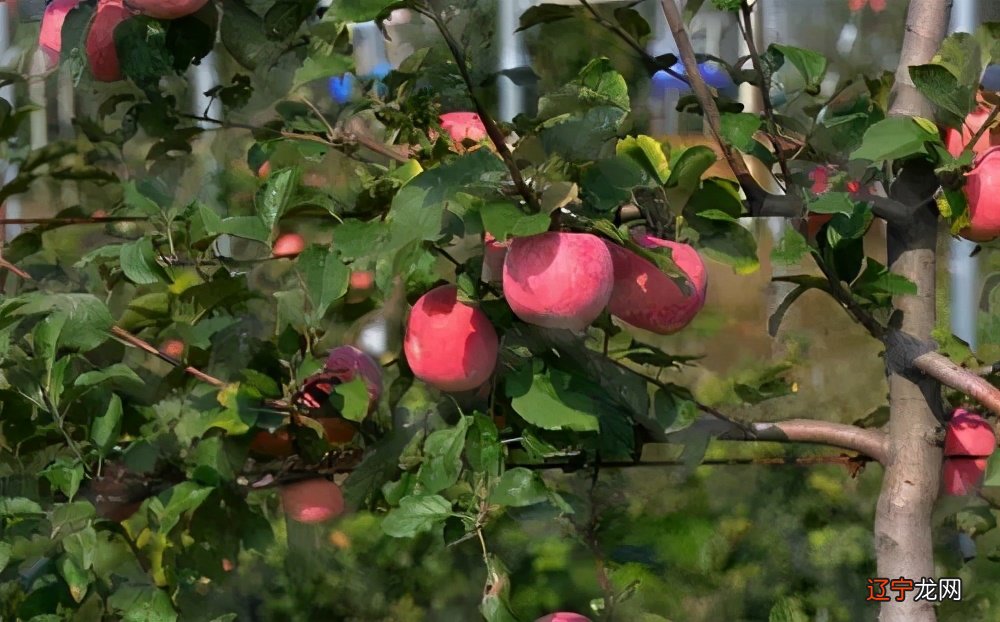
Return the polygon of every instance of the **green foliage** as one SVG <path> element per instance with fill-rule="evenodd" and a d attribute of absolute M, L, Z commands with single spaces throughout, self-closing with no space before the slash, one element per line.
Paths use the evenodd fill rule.
<path fill-rule="evenodd" d="M 0 505 L 0 617 L 14 619 L 230 620 L 235 619 L 466 619 L 476 610 L 488 621 L 522 621 L 569 604 L 593 617 L 648 621 L 691 619 L 685 609 L 730 585 L 754 585 L 747 603 L 698 604 L 706 619 L 850 620 L 867 611 L 855 590 L 871 566 L 865 498 L 847 499 L 844 482 L 827 472 L 773 476 L 772 485 L 714 485 L 698 467 L 712 447 L 697 423 L 707 410 L 689 376 L 699 356 L 666 351 L 604 315 L 581 334 L 529 326 L 513 316 L 498 288 L 481 280 L 484 232 L 501 242 L 557 229 L 595 234 L 650 261 L 689 294 L 690 284 L 668 250 L 642 248 L 631 236 L 640 221 L 664 238 L 691 243 L 705 258 L 745 275 L 760 268 L 755 236 L 740 221 L 750 213 L 737 183 L 707 176 L 718 157 L 705 145 L 679 149 L 642 133 L 626 70 L 610 57 L 590 58 L 565 83 L 542 90 L 535 115 L 491 128 L 511 136 L 513 155 L 490 142 L 454 144 L 440 126 L 439 112 L 475 101 L 489 111 L 480 6 L 451 2 L 442 26 L 471 22 L 465 34 L 418 49 L 376 88 L 343 107 L 327 101 L 324 79 L 352 69 L 350 23 L 385 18 L 396 8 L 432 8 L 416 0 L 344 0 L 313 21 L 314 1 L 227 0 L 175 21 L 133 16 L 114 30 L 124 82 L 105 86 L 90 79 L 84 43 L 94 8 L 86 4 L 67 15 L 61 61 L 93 103 L 75 119 L 76 137 L 29 150 L 26 123 L 32 108 L 0 103 L 1 155 L 18 171 L 0 190 L 0 199 L 73 182 L 81 202 L 4 245 L 3 254 L 33 277 L 0 280 L 0 473 L 9 483 Z M 769 85 L 778 70 L 797 72 L 806 103 L 763 117 L 722 105 L 721 139 L 769 166 L 791 158 L 786 194 L 803 199 L 803 213 L 833 215 L 817 237 L 788 229 L 770 253 L 774 264 L 801 266 L 808 256 L 829 278 L 803 273 L 780 279 L 795 285 L 768 322 L 771 335 L 801 294 L 814 288 L 872 314 L 888 315 L 894 296 L 916 294 L 916 286 L 865 254 L 863 239 L 876 217 L 867 197 L 848 184 L 889 184 L 898 163 L 921 157 L 958 181 L 946 188 L 942 208 L 958 229 L 968 216 L 959 181 L 971 158 L 948 156 L 934 125 L 926 119 L 886 118 L 884 78 L 847 84 L 828 100 L 820 95 L 829 62 L 813 50 L 774 44 L 760 58 L 766 75 L 730 70 L 738 81 Z M 407 305 L 441 281 L 458 284 L 461 302 L 479 307 L 502 336 L 498 370 L 480 392 L 447 396 L 417 379 L 399 351 Z M 951 126 L 971 109 L 983 63 L 999 58 L 995 24 L 974 35 L 952 35 L 930 64 L 911 68 L 911 78 Z M 293 478 L 334 476 L 354 514 L 323 526 L 298 525 L 281 515 L 276 491 Z M 745 408 L 796 394 L 794 355 L 721 378 L 713 404 Z M 367 382 L 318 374 L 329 347 L 371 341 L 373 324 L 380 326 L 381 399 L 373 405 Z M 226 140 L 213 143 L 182 75 L 211 52 L 218 54 L 222 76 L 207 94 L 224 104 Z M 995 506 L 968 506 L 945 517 L 988 549 L 974 570 L 995 575 Z M 629 476 L 601 465 L 635 463 L 656 446 L 675 457 L 684 474 L 629 479 L 632 491 L 656 484 L 641 497 L 625 498 L 620 487 Z M 650 24 L 630 5 L 598 9 L 599 19 L 641 47 L 651 34 Z M 541 4 L 520 16 L 520 31 L 595 18 L 580 7 Z M 301 253 L 275 259 L 271 246 L 286 232 L 306 238 Z M 818 166 L 830 171 L 828 188 L 812 189 L 804 179 Z M 966 348 L 942 337 L 943 348 L 962 362 L 976 361 Z M 355 435 L 349 439 L 325 437 L 331 416 Z M 780 158 L 771 147 L 792 137 L 802 144 Z M 323 384 L 330 390 L 317 409 L 304 405 Z M 374 274 L 371 290 L 351 284 L 360 273 Z M 622 222 L 625 206 L 638 208 L 641 220 Z M 277 453 L 262 450 L 261 439 L 288 446 Z M 23 76 L 3 73 L 0 81 L 22 87 Z M 717 10 L 737 11 L 740 3 L 712 1 Z M 985 484 L 1000 481 L 994 459 Z M 157 352 L 176 339 L 183 352 Z M 687 3 L 688 20 L 704 3 Z"/>

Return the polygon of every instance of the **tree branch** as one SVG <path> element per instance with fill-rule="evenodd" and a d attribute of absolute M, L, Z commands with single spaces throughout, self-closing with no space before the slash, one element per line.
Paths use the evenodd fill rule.
<path fill-rule="evenodd" d="M 486 130 L 487 134 L 504 163 L 513 182 L 518 192 L 525 201 L 532 212 L 537 213 L 541 211 L 541 207 L 535 194 L 526 182 L 507 145 L 503 134 L 496 122 L 489 113 L 479 97 L 475 93 L 475 86 L 468 71 L 465 55 L 457 41 L 448 29 L 441 16 L 432 9 L 428 8 L 418 12 L 432 20 L 444 40 L 456 63 L 459 72 L 471 100 Z"/>
<path fill-rule="evenodd" d="M 777 422 L 733 423 L 716 418 L 700 420 L 692 426 L 720 440 L 735 440 L 748 441 L 821 444 L 857 452 L 882 463 L 887 460 L 887 436 L 879 430 L 861 428 L 853 425 L 808 419 L 793 419 Z"/>
<path fill-rule="evenodd" d="M 1000 417 L 1000 390 L 972 370 L 960 366 L 944 356 L 936 352 L 930 352 L 916 357 L 913 361 L 913 366 L 944 385 L 968 395 L 982 404 Z"/>

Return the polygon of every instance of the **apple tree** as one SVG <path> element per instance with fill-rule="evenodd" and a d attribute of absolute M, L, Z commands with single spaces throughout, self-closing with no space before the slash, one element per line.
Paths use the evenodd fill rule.
<path fill-rule="evenodd" d="M 80 199 L 33 224 L 2 246 L 0 328 L 0 460 L 7 483 L 0 507 L 0 617 L 7 619 L 202 619 L 214 588 L 241 553 L 266 550 L 284 518 L 289 542 L 348 511 L 370 511 L 388 539 L 428 535 L 481 554 L 481 615 L 491 622 L 527 620 L 509 599 L 513 586 L 503 558 L 491 547 L 491 529 L 503 515 L 538 505 L 593 549 L 601 589 L 586 616 L 610 620 L 625 607 L 635 585 L 616 583 L 597 545 L 602 519 L 586 492 L 547 475 L 551 469 L 585 473 L 595 486 L 603 470 L 641 464 L 644 448 L 681 439 L 685 464 L 700 464 L 709 438 L 821 444 L 850 452 L 846 461 L 885 473 L 871 540 L 879 577 L 935 578 L 932 517 L 944 468 L 947 513 L 980 519 L 974 531 L 984 547 L 997 547 L 996 502 L 972 493 L 1000 482 L 992 423 L 962 410 L 945 433 L 953 409 L 1000 414 L 996 372 L 936 326 L 938 230 L 988 244 L 1000 234 L 1000 152 L 990 150 L 1000 97 L 978 89 L 985 64 L 1000 63 L 1000 27 L 946 37 L 950 1 L 911 0 L 898 73 L 844 82 L 833 95 L 821 93 L 828 60 L 812 50 L 773 43 L 759 50 L 752 31 L 752 2 L 712 0 L 740 20 L 751 52 L 737 67 L 712 58 L 735 82 L 760 88 L 764 112 L 748 113 L 704 82 L 685 22 L 704 3 L 660 3 L 681 53 L 653 58 L 644 49 L 651 27 L 631 5 L 539 4 L 521 15 L 521 30 L 582 16 L 606 29 L 652 71 L 665 70 L 694 91 L 684 104 L 701 114 L 733 179 L 708 176 L 717 152 L 703 145 L 680 149 L 635 130 L 628 84 L 610 60 L 595 54 L 571 81 L 540 95 L 536 113 L 498 123 L 488 92 L 488 46 L 479 30 L 490 10 L 474 0 L 337 0 L 319 17 L 313 0 L 53 1 L 47 8 L 37 46 L 52 65 L 45 76 L 4 73 L 0 79 L 22 92 L 32 80 L 69 76 L 81 94 L 71 136 L 35 149 L 26 145 L 30 109 L 0 100 L 3 157 L 15 168 L 0 197 L 71 185 Z M 769 324 L 772 334 L 804 291 L 822 291 L 884 348 L 888 418 L 853 426 L 812 416 L 769 422 L 741 419 L 702 401 L 672 376 L 697 360 L 660 349 L 649 336 L 681 332 L 706 303 L 706 261 L 746 273 L 759 268 L 757 245 L 742 218 L 785 217 L 790 225 L 772 252 L 774 262 L 804 267 Z M 436 39 L 386 75 L 351 79 L 351 23 L 392 20 L 403 11 L 437 31 Z M 782 363 L 731 383 L 740 403 L 756 404 L 794 392 Z M 190 109 L 193 87 L 184 73 L 213 54 L 220 81 L 205 93 L 222 114 Z M 934 603 L 911 600 L 881 604 L 883 622 L 935 620 Z M 801 106 L 771 103 L 770 78 L 783 67 L 795 69 Z M 886 224 L 888 256 L 866 254 L 864 234 Z M 766 183 L 749 172 L 752 159 L 772 171 Z"/>

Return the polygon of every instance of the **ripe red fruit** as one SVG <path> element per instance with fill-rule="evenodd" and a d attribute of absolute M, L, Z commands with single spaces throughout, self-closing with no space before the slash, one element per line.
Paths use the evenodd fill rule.
<path fill-rule="evenodd" d="M 130 12 L 124 7 L 121 0 L 100 0 L 97 7 L 96 12 L 87 35 L 85 45 L 88 61 L 94 78 L 99 81 L 110 82 L 120 80 L 122 76 L 114 40 L 114 31 L 117 26 L 131 16 Z"/>
<path fill-rule="evenodd" d="M 224 572 L 231 572 L 235 568 L 235 564 L 231 560 L 227 558 L 223 558 L 221 564 Z"/>
<path fill-rule="evenodd" d="M 614 269 L 611 254 L 603 240 L 591 234 L 548 232 L 538 235 L 513 239 L 503 265 L 503 289 L 506 300 L 516 315 L 523 321 L 543 327 L 582 330 L 594 321 L 608 304 L 614 284 Z"/>
<path fill-rule="evenodd" d="M 179 359 L 183 356 L 185 349 L 185 345 L 183 341 L 176 339 L 171 339 L 162 343 L 159 349 L 162 353 L 175 359 Z"/>
<path fill-rule="evenodd" d="M 127 5 L 145 15 L 159 19 L 174 19 L 186 16 L 196 12 L 202 8 L 207 2 L 207 0 L 127 0 Z"/>
<path fill-rule="evenodd" d="M 686 295 L 675 282 L 652 263 L 620 246 L 607 243 L 614 262 L 615 283 L 609 306 L 610 313 L 633 326 L 660 334 L 672 334 L 684 328 L 702 308 L 705 302 L 707 290 L 707 275 L 705 265 L 696 250 L 689 245 L 660 239 L 649 235 L 635 236 L 636 242 L 646 248 L 664 247 L 671 249 L 673 260 L 688 279 L 693 291 Z"/>
<path fill-rule="evenodd" d="M 278 236 L 273 244 L 272 253 L 272 257 L 294 257 L 301 253 L 305 247 L 305 241 L 303 237 L 296 233 L 286 233 Z"/>
<path fill-rule="evenodd" d="M 382 368 L 368 355 L 354 346 L 347 345 L 335 348 L 330 351 L 324 367 L 324 371 L 331 372 L 342 382 L 349 382 L 359 376 L 364 380 L 368 389 L 370 400 L 369 410 L 373 409 L 382 393 Z"/>
<path fill-rule="evenodd" d="M 47 65 L 51 67 L 58 63 L 61 49 L 61 30 L 67 14 L 79 4 L 80 0 L 55 0 L 45 8 L 42 19 L 39 36 L 39 45 L 46 57 Z"/>
<path fill-rule="evenodd" d="M 829 190 L 829 182 L 830 168 L 825 166 L 817 166 L 809 172 L 808 177 L 812 182 L 811 191 L 817 195 L 825 193 Z"/>
<path fill-rule="evenodd" d="M 284 426 L 272 432 L 265 430 L 261 430 L 254 436 L 249 448 L 251 452 L 263 456 L 277 458 L 285 458 L 295 454 L 295 449 L 288 428 Z M 327 441 L 334 445 L 343 445 L 353 441 L 357 431 L 353 424 L 345 419 L 334 417 L 322 417 L 317 419 L 325 430 Z"/>
<path fill-rule="evenodd" d="M 832 214 L 810 214 L 807 218 L 807 231 L 810 239 L 815 239 L 822 227 L 832 219 Z"/>
<path fill-rule="evenodd" d="M 266 179 L 270 174 L 271 170 L 271 166 L 270 161 L 266 161 L 257 169 L 257 174 L 258 178 L 262 179 Z"/>
<path fill-rule="evenodd" d="M 993 427 L 978 414 L 959 408 L 954 411 L 952 418 L 948 422 L 943 454 L 947 457 L 960 456 L 987 457 L 993 454 L 997 444 L 997 439 Z"/>
<path fill-rule="evenodd" d="M 368 298 L 374 286 L 374 274 L 369 271 L 355 271 L 350 274 L 349 287 L 346 301 L 350 304 L 354 304 L 362 301 Z"/>
<path fill-rule="evenodd" d="M 976 492 L 981 482 L 987 466 L 987 460 L 982 458 L 957 457 L 959 458 L 945 458 L 942 475 L 942 486 L 944 494 L 952 496 L 963 496 Z"/>
<path fill-rule="evenodd" d="M 589 618 L 579 614 L 570 612 L 559 612 L 550 614 L 537 619 L 536 622 L 592 622 Z"/>
<path fill-rule="evenodd" d="M 496 365 L 499 346 L 499 341 L 494 328 L 482 310 L 457 301 L 457 287 L 445 284 L 425 294 L 414 305 L 407 322 L 404 350 L 407 361 L 415 376 L 442 391 L 456 392 L 474 389 L 489 379 Z"/>
<path fill-rule="evenodd" d="M 985 122 L 990 112 L 990 108 L 981 102 L 979 106 L 966 117 L 960 131 L 953 128 L 947 128 L 944 132 L 944 142 L 949 153 L 954 157 L 958 157 L 966 145 L 979 130 Z M 973 147 L 973 152 L 978 155 L 994 146 L 1000 145 L 1000 128 L 994 128 L 984 133 Z"/>
<path fill-rule="evenodd" d="M 449 135 L 456 145 L 460 145 L 466 139 L 478 142 L 488 139 L 486 128 L 478 114 L 473 112 L 454 112 L 441 115 L 438 119 L 442 127 Z"/>
<path fill-rule="evenodd" d="M 482 279 L 484 282 L 491 283 L 502 281 L 503 266 L 510 244 L 509 242 L 498 242 L 491 234 L 487 232 L 484 239 L 484 256 L 482 272 Z"/>
<path fill-rule="evenodd" d="M 294 521 L 304 523 L 319 523 L 336 517 L 342 514 L 345 508 L 343 495 L 339 486 L 329 480 L 320 478 L 307 480 L 286 485 L 281 488 L 281 498 L 284 511 L 287 517 Z"/>
<path fill-rule="evenodd" d="M 971 224 L 960 232 L 963 237 L 976 242 L 985 242 L 1000 236 L 1000 147 L 994 147 L 980 154 L 975 161 L 972 171 L 968 173 L 964 190 L 968 201 Z"/>

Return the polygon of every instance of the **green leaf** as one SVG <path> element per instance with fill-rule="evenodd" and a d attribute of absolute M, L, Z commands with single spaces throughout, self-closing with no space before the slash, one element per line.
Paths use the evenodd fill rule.
<path fill-rule="evenodd" d="M 436 431 L 429 434 L 423 445 L 423 461 L 418 472 L 418 480 L 426 493 L 436 493 L 450 487 L 458 480 L 462 467 L 461 455 L 464 449 L 468 429 L 472 418 L 464 417 L 453 427 Z"/>
<path fill-rule="evenodd" d="M 530 372 L 507 377 L 506 386 L 507 396 L 511 398 L 514 410 L 527 422 L 541 428 L 551 430 L 569 430 L 581 432 L 597 432 L 600 428 L 599 419 L 593 403 L 589 398 L 572 390 L 573 376 L 556 370 L 551 370 L 547 373 L 532 374 Z"/>
<path fill-rule="evenodd" d="M 815 200 L 808 203 L 808 209 L 810 213 L 821 214 L 851 214 L 854 210 L 854 204 L 848 193 L 840 192 L 828 192 L 818 196 Z"/>
<path fill-rule="evenodd" d="M 805 238 L 797 231 L 791 227 L 786 227 L 782 237 L 774 247 L 771 252 L 771 262 L 777 265 L 788 266 L 800 264 L 804 256 L 810 252 L 810 248 Z"/>
<path fill-rule="evenodd" d="M 791 291 L 784 298 L 769 318 L 768 323 L 768 332 L 771 337 L 775 337 L 787 312 L 795 301 L 803 294 L 811 288 L 804 285 L 798 285 Z"/>
<path fill-rule="evenodd" d="M 648 22 L 642 16 L 639 12 L 632 8 L 626 7 L 619 7 L 614 10 L 613 14 L 621 29 L 625 32 L 636 42 L 643 44 L 651 33 L 651 28 Z"/>
<path fill-rule="evenodd" d="M 715 153 L 710 147 L 698 145 L 684 150 L 673 163 L 671 173 L 665 187 L 665 193 L 672 209 L 678 212 L 683 210 L 692 196 L 696 193 L 701 186 L 701 177 L 718 160 Z"/>
<path fill-rule="evenodd" d="M 11 558 L 11 544 L 7 542 L 0 542 L 0 573 L 4 570 L 8 564 Z"/>
<path fill-rule="evenodd" d="M 152 500 L 149 507 L 158 521 L 158 531 L 164 534 L 169 533 L 178 523 L 182 515 L 198 508 L 212 492 L 212 488 L 199 485 L 193 482 L 187 481 L 176 485 Z"/>
<path fill-rule="evenodd" d="M 481 208 L 481 214 L 484 228 L 499 241 L 505 241 L 514 237 L 526 237 L 546 232 L 551 224 L 550 215 L 542 213 L 528 215 L 517 205 L 505 201 L 488 203 Z"/>
<path fill-rule="evenodd" d="M 827 69 L 828 62 L 825 56 L 813 51 L 791 46 L 773 44 L 768 48 L 778 52 L 795 67 L 806 82 L 805 92 L 814 95 L 818 94 Z"/>
<path fill-rule="evenodd" d="M 549 490 L 537 472 L 521 467 L 515 467 L 505 472 L 495 486 L 489 497 L 489 503 L 512 507 L 522 507 L 532 505 L 546 501 L 549 497 Z"/>
<path fill-rule="evenodd" d="M 95 417 L 91 425 L 90 438 L 102 456 L 106 455 L 118 440 L 121 428 L 123 413 L 122 402 L 118 395 L 112 394 L 107 408 L 103 416 Z"/>
<path fill-rule="evenodd" d="M 901 275 L 891 273 L 887 267 L 867 256 L 865 269 L 851 285 L 852 292 L 857 295 L 871 300 L 877 304 L 888 304 L 892 296 L 903 295 L 917 295 L 918 291 L 916 284 Z"/>
<path fill-rule="evenodd" d="M 364 22 L 373 20 L 389 7 L 397 3 L 397 0 L 339 0 L 333 3 L 324 19 L 334 18 L 340 21 L 349 22 Z"/>
<path fill-rule="evenodd" d="M 272 229 L 284 213 L 299 184 L 300 172 L 297 168 L 286 168 L 272 173 L 256 197 L 256 213 L 267 229 Z"/>
<path fill-rule="evenodd" d="M 41 473 L 52 485 L 64 494 L 72 501 L 79 488 L 84 476 L 83 465 L 78 462 L 60 458 L 56 462 L 44 469 Z"/>
<path fill-rule="evenodd" d="M 316 80 L 342 75 L 354 69 L 353 57 L 333 52 L 327 55 L 308 57 L 296 71 L 294 77 L 294 85 L 300 86 Z"/>
<path fill-rule="evenodd" d="M 278 58 L 282 50 L 280 43 L 269 40 L 263 20 L 240 0 L 222 0 L 224 18 L 220 22 L 220 38 L 222 43 L 236 61 L 246 69 L 267 68 Z"/>
<path fill-rule="evenodd" d="M 10 314 L 16 316 L 24 316 L 42 314 L 65 316 L 65 323 L 60 334 L 60 346 L 74 348 L 83 351 L 89 351 L 107 340 L 113 321 L 105 304 L 91 294 L 69 293 L 50 294 L 46 293 L 34 292 L 20 297 L 25 303 Z"/>
<path fill-rule="evenodd" d="M 264 27 L 268 38 L 277 41 L 284 41 L 296 33 L 307 19 L 312 15 L 316 7 L 312 0 L 283 0 L 272 5 L 264 17 Z"/>
<path fill-rule="evenodd" d="M 875 124 L 866 131 L 861 146 L 849 157 L 853 160 L 858 159 L 869 160 L 875 163 L 880 163 L 887 160 L 897 160 L 928 153 L 926 142 L 941 142 L 939 135 L 920 123 L 913 117 L 890 117 Z"/>
<path fill-rule="evenodd" d="M 104 368 L 83 373 L 78 376 L 74 382 L 74 386 L 93 386 L 101 384 L 110 380 L 122 380 L 129 384 L 142 384 L 144 381 L 129 367 L 121 363 L 115 363 Z"/>
<path fill-rule="evenodd" d="M 989 459 L 982 486 L 989 486 L 991 487 L 1000 486 L 1000 452 L 995 452 Z"/>
<path fill-rule="evenodd" d="M 151 239 L 145 237 L 133 242 L 123 244 L 120 249 L 119 259 L 122 270 L 126 277 L 133 282 L 140 285 L 149 285 L 170 280 L 161 266 L 157 262 Z"/>
<path fill-rule="evenodd" d="M 78 566 L 85 570 L 89 570 L 93 566 L 98 552 L 97 545 L 98 541 L 96 532 L 93 527 L 88 525 L 82 529 L 72 533 L 65 537 L 62 541 L 64 551 L 76 561 Z"/>
<path fill-rule="evenodd" d="M 654 138 L 644 135 L 628 136 L 620 140 L 616 147 L 616 154 L 620 157 L 627 157 L 642 167 L 651 178 L 661 185 L 667 183 L 670 175 L 670 165 L 668 157 L 664 152 L 662 144 Z"/>
<path fill-rule="evenodd" d="M 313 307 L 314 317 L 318 320 L 324 316 L 332 303 L 347 294 L 350 276 L 350 270 L 342 263 L 334 250 L 316 245 L 311 245 L 300 254 L 296 261 L 296 271 L 300 274 L 306 293 Z"/>
<path fill-rule="evenodd" d="M 783 597 L 773 606 L 769 614 L 768 622 L 809 622 L 810 619 L 803 606 L 801 600 L 795 597 Z"/>
<path fill-rule="evenodd" d="M 937 106 L 953 116 L 948 119 L 950 125 L 955 125 L 964 122 L 965 117 L 975 108 L 975 95 L 977 90 L 975 86 L 961 84 L 957 78 L 945 67 L 935 64 L 926 64 L 909 67 L 910 76 L 918 90 L 929 100 Z"/>
<path fill-rule="evenodd" d="M 358 377 L 349 382 L 340 384 L 335 387 L 333 393 L 341 398 L 340 403 L 336 405 L 341 416 L 350 421 L 361 422 L 368 415 L 370 398 L 366 382 L 362 378 Z"/>
<path fill-rule="evenodd" d="M 158 203 L 141 191 L 135 182 L 129 181 L 122 184 L 123 191 L 123 199 L 125 203 L 130 208 L 130 213 L 139 215 L 152 216 L 156 216 L 161 213 L 161 209 Z"/>
<path fill-rule="evenodd" d="M 228 234 L 233 236 L 261 242 L 268 242 L 271 237 L 272 231 L 259 216 L 235 216 L 226 218 L 221 221 L 218 233 Z"/>
<path fill-rule="evenodd" d="M 169 596 L 166 592 L 153 586 L 133 586 L 125 585 L 114 591 L 108 599 L 108 605 L 121 615 L 122 622 L 176 622 L 178 616 L 174 609 Z"/>
<path fill-rule="evenodd" d="M 580 180 L 583 199 L 594 211 L 609 212 L 617 208 L 632 198 L 632 193 L 635 188 L 648 185 L 648 181 L 642 165 L 631 153 L 627 155 L 621 153 L 615 157 L 602 159 L 587 165 Z M 641 157 L 645 159 L 644 153 Z"/>
<path fill-rule="evenodd" d="M 60 574 L 63 578 L 68 586 L 71 598 L 77 603 L 81 603 L 86 595 L 89 587 L 90 579 L 89 574 L 77 564 L 75 560 L 70 556 L 64 555 L 58 561 L 57 566 Z"/>
<path fill-rule="evenodd" d="M 579 73 L 579 83 L 584 89 L 588 89 L 624 111 L 630 111 L 630 102 L 627 83 L 624 78 L 615 68 L 609 59 L 603 57 L 592 60 Z"/>
<path fill-rule="evenodd" d="M 415 495 L 403 498 L 398 508 L 393 509 L 382 521 L 382 530 L 391 537 L 404 538 L 412 537 L 422 532 L 429 531 L 436 525 L 443 523 L 452 513 L 452 503 L 438 495 Z"/>
<path fill-rule="evenodd" d="M 154 87 L 160 78 L 173 72 L 174 59 L 167 46 L 165 24 L 158 20 L 142 16 L 138 16 L 126 20 L 113 29 L 112 33 L 120 67 L 123 73 L 141 88 Z"/>
<path fill-rule="evenodd" d="M 658 434 L 665 435 L 682 430 L 690 426 L 697 418 L 699 414 L 698 406 L 692 401 L 661 388 L 654 394 L 650 410 L 651 417 L 656 423 Z"/>
<path fill-rule="evenodd" d="M 579 12 L 577 8 L 573 6 L 550 4 L 543 4 L 530 7 L 520 15 L 519 26 L 515 32 L 519 32 L 533 27 L 537 25 L 545 24 L 572 18 L 577 16 Z"/>
<path fill-rule="evenodd" d="M 491 477 L 498 477 L 503 467 L 504 450 L 499 438 L 499 432 L 495 423 L 491 418 L 481 414 L 475 414 L 466 439 L 465 452 L 470 468 Z"/>

